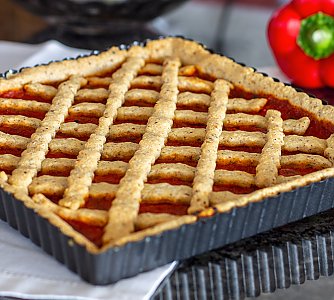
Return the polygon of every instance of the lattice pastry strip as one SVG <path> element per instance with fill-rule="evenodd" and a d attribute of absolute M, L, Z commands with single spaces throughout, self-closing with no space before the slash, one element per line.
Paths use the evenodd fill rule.
<path fill-rule="evenodd" d="M 178 87 L 180 91 L 188 91 L 205 93 L 210 94 L 213 88 L 213 83 L 209 81 L 194 77 L 178 76 Z M 162 87 L 163 81 L 162 76 L 149 76 L 144 75 L 136 77 L 133 81 L 131 85 L 133 88 L 145 86 L 145 87 L 153 89 L 158 90 Z"/>
<path fill-rule="evenodd" d="M 214 178 L 214 171 L 216 167 L 217 152 L 219 144 L 219 139 L 222 132 L 223 124 L 228 103 L 228 97 L 230 89 L 229 83 L 218 79 L 214 84 L 214 88 L 211 96 L 212 98 L 209 108 L 206 131 L 203 144 L 202 145 L 200 158 L 198 162 L 196 172 L 193 183 L 193 194 L 188 212 L 190 214 L 198 212 L 208 207 L 209 205 L 209 195 L 212 189 Z"/>
<path fill-rule="evenodd" d="M 257 186 L 262 187 L 266 187 L 274 185 L 276 182 L 278 174 L 278 168 L 280 167 L 281 151 L 282 146 L 284 142 L 283 123 L 280 112 L 275 110 L 267 110 L 266 116 L 268 124 L 267 141 L 262 151 L 259 163 L 256 168 L 256 175 L 255 182 Z"/>
<path fill-rule="evenodd" d="M 167 200 L 170 203 L 185 204 L 189 205 L 192 191 L 191 187 L 182 185 L 174 186 L 167 183 L 159 183 L 155 184 L 145 184 L 142 193 L 142 203 L 160 203 Z M 43 194 L 46 196 L 54 199 L 62 195 L 67 186 L 66 177 L 43 175 L 35 178 L 29 188 L 30 195 Z M 119 185 L 102 182 L 100 183 L 93 183 L 89 190 L 89 197 L 96 199 L 107 199 L 112 200 L 115 198 Z"/>
<path fill-rule="evenodd" d="M 36 83 L 29 83 L 24 85 L 24 90 L 30 94 L 43 97 L 43 99 L 48 100 L 52 100 L 57 93 L 57 88 L 56 88 L 52 86 L 39 83 L 35 82 Z"/>
<path fill-rule="evenodd" d="M 189 166 L 182 164 L 177 164 L 184 162 L 191 165 L 196 165 L 200 156 L 200 149 L 196 147 L 186 146 L 181 146 L 175 147 L 167 146 L 162 149 L 160 157 L 161 160 L 170 162 L 166 164 L 161 163 L 155 166 L 153 166 L 149 176 L 155 177 L 160 175 L 162 167 L 166 168 L 162 171 L 166 173 L 172 168 L 177 165 L 179 170 L 188 169 Z M 219 150 L 217 154 L 217 163 L 220 165 L 243 165 L 256 166 L 260 158 L 260 154 L 240 151 L 223 150 Z M 300 153 L 298 154 L 281 156 L 281 167 L 308 165 L 317 169 L 330 167 L 332 163 L 327 159 L 320 155 L 306 154 Z M 75 159 L 65 158 L 48 158 L 42 161 L 41 170 L 42 174 L 49 174 L 53 172 L 62 174 L 69 173 L 74 166 Z M 103 153 L 103 158 L 122 159 L 127 158 L 131 158 L 138 148 L 138 144 L 130 143 L 119 143 L 112 144 L 108 143 L 107 145 L 114 147 L 106 147 Z M 125 174 L 124 165 L 127 169 L 127 163 L 120 161 L 100 161 L 95 175 L 107 175 L 103 169 L 109 169 L 111 174 L 115 172 L 121 176 Z M 20 158 L 11 154 L 2 154 L 0 158 L 2 168 L 10 172 L 16 168 Z M 69 145 L 69 149 L 63 152 L 73 153 L 73 145 L 61 139 L 58 139 L 64 143 L 58 144 L 60 153 L 63 145 Z M 26 138 L 21 148 L 25 148 L 27 144 Z M 192 181 L 189 177 L 186 176 L 187 181 Z M 19 145 L 16 139 L 16 146 L 20 146 Z M 82 149 L 84 142 L 81 142 Z M 174 165 L 172 162 L 177 162 Z M 108 167 L 103 167 L 105 165 Z"/>
<path fill-rule="evenodd" d="M 77 104 L 70 108 L 70 113 L 79 115 L 88 114 L 99 117 L 103 114 L 104 108 L 103 100 L 107 98 L 105 95 L 108 91 L 104 89 L 96 89 L 92 90 L 86 89 L 81 89 L 75 99 Z M 264 107 L 268 100 L 264 98 L 256 98 L 249 100 L 238 98 L 232 98 L 228 100 L 227 110 L 238 112 L 255 113 L 260 111 Z M 203 94 L 197 94 L 186 92 L 179 95 L 178 100 L 178 106 L 193 108 L 197 106 L 198 107 L 206 108 L 210 105 L 208 103 L 209 95 Z M 148 91 L 140 89 L 134 89 L 127 92 L 124 100 L 132 102 L 135 104 L 139 101 L 149 105 L 153 105 L 156 103 L 157 99 L 156 95 L 160 95 L 155 91 Z M 141 107 L 141 111 L 138 111 L 145 117 L 152 114 L 152 111 L 146 107 Z M 129 107 L 122 108 L 124 114 L 131 114 L 131 108 Z M 146 102 L 142 102 L 143 97 Z M 263 120 L 261 117 L 259 123 Z M 126 111 L 130 109 L 130 113 Z M 205 112 L 202 116 L 206 116 Z M 94 98 L 91 97 L 96 94 Z M 145 93 L 147 94 L 145 98 Z"/>
<path fill-rule="evenodd" d="M 23 113 L 24 112 L 29 112 L 30 115 L 34 114 L 34 112 L 47 113 L 50 109 L 50 105 L 49 103 L 45 103 L 32 100 L 13 99 L 11 98 L 0 98 L 0 105 L 1 109 L 10 111 L 17 114 L 18 115 Z M 4 117 L 6 116 L 2 116 L 0 117 Z"/>
<path fill-rule="evenodd" d="M 259 132 L 233 131 L 223 131 L 218 142 L 220 146 L 237 147 L 245 146 L 252 147 L 263 147 L 266 142 L 266 134 Z M 301 137 L 299 136 L 292 135 L 284 137 L 284 142 L 288 142 L 291 144 L 283 145 L 282 150 L 291 152 L 298 151 L 306 153 L 323 154 L 326 148 L 326 141 L 315 137 Z M 175 142 L 189 144 L 202 143 L 204 139 L 205 131 L 204 129 L 189 128 L 173 128 L 168 136 L 170 142 Z M 112 157 L 119 151 L 119 158 L 124 153 L 124 158 L 131 157 L 138 148 L 138 144 L 130 142 L 120 142 L 116 143 L 110 142 L 106 142 L 102 155 L 105 160 L 116 159 Z M 84 142 L 74 138 L 60 139 L 60 138 L 50 143 L 50 149 L 55 152 L 61 151 L 61 149 L 64 145 L 64 153 L 75 155 L 82 149 Z M 139 128 L 138 132 L 135 130 L 131 131 L 131 136 L 140 137 L 143 133 L 145 126 L 137 126 L 132 124 L 127 128 Z M 118 129 L 114 136 L 117 139 L 123 137 L 122 130 L 125 126 L 115 125 L 115 129 L 111 129 L 112 134 Z M 21 137 L 14 140 L 14 146 L 19 148 L 21 144 L 23 148 L 29 139 Z M 1 144 L 1 136 L 3 136 L 4 140 L 2 145 L 10 147 L 10 138 L 7 141 L 6 134 L 0 134 L 0 146 Z M 68 149 L 70 151 L 66 151 L 66 140 L 69 144 Z"/>
<path fill-rule="evenodd" d="M 241 98 L 229 98 L 227 110 L 232 110 L 236 112 L 252 112 L 254 113 L 259 111 L 264 107 L 268 100 L 264 98 L 257 98 L 249 100 Z M 76 103 L 88 102 L 93 103 L 102 103 L 107 99 L 109 94 L 108 89 L 102 88 L 84 88 L 79 90 L 75 98 Z M 209 107 L 210 99 L 209 95 L 201 93 L 184 92 L 179 94 L 178 99 L 178 105 L 192 107 Z M 139 101 L 140 103 L 152 105 L 158 100 L 159 94 L 158 92 L 153 90 L 137 89 L 134 88 L 128 91 L 125 96 L 125 100 L 135 103 Z M 30 93 L 38 96 L 42 96 L 46 99 L 51 99 L 57 94 L 57 89 L 51 86 L 35 83 L 25 85 L 25 90 Z M 1 100 L 11 107 L 15 105 L 15 101 L 28 105 L 27 109 L 34 105 L 31 101 L 3 98 Z M 43 103 L 37 102 L 39 107 L 40 106 L 43 110 L 48 107 L 48 103 Z M 108 86 L 111 83 L 110 78 L 106 78 Z"/>
<path fill-rule="evenodd" d="M 56 152 L 61 153 L 63 147 L 64 153 L 77 156 L 84 144 L 80 139 L 89 137 L 93 131 L 97 129 L 97 125 L 89 123 L 85 124 L 78 124 L 74 122 L 70 122 L 61 124 L 59 132 L 76 138 L 71 138 L 63 139 L 59 138 L 51 141 L 49 147 L 51 152 Z M 238 130 L 239 131 L 224 131 L 220 138 L 220 146 L 226 145 L 227 146 L 257 146 L 261 147 L 265 144 L 266 138 L 265 134 L 261 132 L 250 132 Z M 325 141 L 315 137 L 301 137 L 294 135 L 284 136 L 285 144 L 282 150 L 293 151 L 298 151 L 321 154 L 326 149 Z M 197 143 L 202 143 L 205 135 L 205 130 L 201 128 L 192 128 L 185 127 L 181 128 L 173 128 L 168 137 L 169 141 L 181 142 L 190 144 Z M 112 126 L 110 130 L 109 135 L 117 139 L 124 137 L 131 133 L 132 136 L 139 138 L 144 133 L 146 126 L 142 125 L 122 123 Z M 24 150 L 29 142 L 29 138 L 16 135 L 10 135 L 0 131 L 0 148 L 7 148 L 20 150 Z M 104 150 L 105 155 L 108 155 L 106 150 L 113 148 L 113 144 L 107 143 Z M 130 147 L 130 143 L 124 144 L 125 148 Z M 293 133 L 296 131 L 291 127 L 289 132 Z M 135 143 L 132 148 L 137 149 Z M 287 120 L 283 122 L 283 130 L 285 123 Z M 295 127 L 297 131 L 299 127 Z M 293 120 L 297 122 L 298 120 Z"/>
<path fill-rule="evenodd" d="M 148 176 L 151 180 L 163 178 L 176 178 L 192 184 L 195 172 L 195 168 L 184 163 L 178 162 L 176 163 L 160 163 L 153 166 Z M 217 154 L 217 163 L 221 165 L 229 165 L 227 164 L 257 166 L 261 155 L 257 153 L 253 153 L 238 151 L 220 150 Z M 292 166 L 303 166 L 303 163 L 318 169 L 328 167 L 331 165 L 330 161 L 319 155 L 296 154 L 294 155 L 281 156 L 281 167 Z M 43 161 L 41 169 L 41 174 L 65 173 L 69 173 L 74 166 L 75 160 L 66 158 L 48 158 Z M 95 174 L 99 176 L 118 175 L 119 177 L 123 177 L 128 167 L 128 163 L 121 161 L 105 161 L 101 160 L 98 164 Z M 5 169 L 10 170 L 15 168 L 18 161 L 18 157 L 8 154 L 4 155 L 0 155 L 0 161 Z M 174 150 L 174 155 L 181 153 L 177 150 Z M 200 151 L 198 148 L 198 153 L 197 162 L 200 155 Z M 189 155 L 184 161 L 188 162 Z M 162 156 L 163 158 L 166 154 L 162 152 Z M 163 147 L 168 151 L 169 147 Z"/>
<path fill-rule="evenodd" d="M 55 135 L 61 124 L 64 120 L 68 112 L 69 107 L 72 105 L 76 93 L 82 85 L 86 84 L 86 80 L 81 77 L 72 76 L 68 81 L 61 84 L 49 110 L 45 117 L 36 131 L 31 137 L 31 139 L 27 146 L 26 150 L 22 154 L 16 170 L 13 171 L 12 175 L 9 179 L 9 183 L 21 189 L 26 190 L 34 177 L 41 168 L 41 164 L 45 157 L 48 150 L 48 146 L 50 142 Z"/>
<path fill-rule="evenodd" d="M 167 164 L 161 163 L 153 166 L 147 177 L 152 181 L 165 178 L 174 179 L 179 179 L 185 183 L 183 184 L 192 183 L 195 175 L 195 168 L 181 163 L 169 163 Z M 305 164 L 310 167 L 317 169 L 327 168 L 331 167 L 331 163 L 323 157 L 318 155 L 298 154 L 294 155 L 281 156 L 281 167 L 303 167 Z M 230 184 L 238 186 L 251 186 L 255 182 L 254 175 L 246 172 L 238 171 L 216 170 L 214 174 L 214 182 L 218 184 Z M 234 151 L 223 150 L 218 152 L 217 164 L 230 164 L 228 163 L 236 164 L 241 163 L 255 166 L 259 163 L 261 155 L 257 153 L 238 152 Z M 63 158 L 61 159 L 47 159 L 43 162 L 41 172 L 44 174 L 53 174 L 54 171 L 57 176 L 63 172 L 68 173 L 74 165 L 74 160 Z M 116 175 L 120 178 L 124 176 L 128 168 L 128 164 L 120 161 L 100 161 L 96 173 L 97 176 L 101 176 Z M 44 175 L 34 179 L 33 184 L 35 190 L 37 184 L 42 189 L 30 191 L 34 193 L 49 193 L 56 184 L 52 185 L 47 184 L 48 180 L 56 180 L 58 177 Z M 18 158 L 11 155 L 1 155 L 0 161 L 4 167 L 9 169 L 15 167 Z M 59 191 L 58 197 L 62 195 L 63 190 Z M 176 156 L 179 151 L 175 151 Z M 44 187 L 42 188 L 42 183 L 43 181 Z M 173 202 L 172 198 L 168 197 Z M 144 194 L 141 195 L 145 198 Z"/>
<path fill-rule="evenodd" d="M 299 153 L 300 154 L 288 155 L 281 155 L 280 166 L 285 167 L 291 166 L 300 167 L 307 165 L 311 167 L 319 169 L 324 168 L 328 168 L 332 165 L 330 161 L 324 157 L 320 155 L 316 155 Z M 218 152 L 217 163 L 220 164 L 225 165 L 229 163 L 234 164 L 246 165 L 253 166 L 258 166 L 261 155 L 258 153 L 253 153 L 238 151 L 223 150 Z"/>
<path fill-rule="evenodd" d="M 178 71 L 180 64 L 180 60 L 171 58 L 166 60 L 162 76 L 162 86 L 159 99 L 154 108 L 153 114 L 148 121 L 145 132 L 139 145 L 139 148 L 130 160 L 128 169 L 121 181 L 111 208 L 109 212 L 109 222 L 105 228 L 105 233 L 102 240 L 107 243 L 133 232 L 135 219 L 137 218 L 141 196 L 141 192 L 144 186 L 145 181 L 153 163 L 158 158 L 170 131 L 172 126 L 174 114 L 176 107 L 178 91 Z"/>
<path fill-rule="evenodd" d="M 96 125 L 91 123 L 81 124 L 74 122 L 69 122 L 65 123 L 62 123 L 59 130 L 60 133 L 81 139 L 82 138 L 88 138 L 96 129 Z M 3 116 L 0 120 L 0 124 L 7 125 L 13 124 L 34 130 L 39 126 L 41 121 L 39 119 L 24 117 Z M 288 134 L 300 135 L 305 133 L 309 125 L 309 120 L 307 117 L 296 120 L 287 120 L 283 121 L 283 131 Z M 183 136 L 187 135 L 188 133 L 193 135 L 202 140 L 204 137 L 204 131 L 200 128 L 190 128 L 183 127 L 179 128 L 173 128 L 170 134 L 171 135 L 175 134 L 175 140 L 179 139 Z M 188 112 L 184 111 L 176 114 L 179 121 L 189 124 L 194 124 L 198 123 L 197 115 L 190 112 Z M 145 125 L 133 127 L 132 133 L 135 134 L 141 134 Z M 256 135 L 260 138 L 262 132 L 251 132 L 245 131 L 245 139 L 247 135 L 256 137 Z M 125 130 L 125 125 L 118 123 L 120 131 L 117 130 L 117 135 L 122 135 L 122 125 Z M 134 119 L 142 120 L 142 116 L 137 116 L 134 111 L 130 116 Z M 109 136 L 113 136 L 116 130 L 112 126 Z M 233 135 L 234 133 L 224 132 L 224 135 L 227 139 L 229 135 Z M 128 123 L 124 115 L 122 117 L 124 122 Z M 185 139 L 192 139 L 192 136 L 186 136 Z M 181 114 L 184 117 L 180 118 Z M 148 114 L 147 119 L 150 118 Z M 128 110 L 129 113 L 132 110 Z M 224 139 L 223 135 L 221 139 Z"/>
<path fill-rule="evenodd" d="M 63 199 L 59 201 L 59 204 L 73 209 L 77 209 L 84 204 L 86 196 L 99 160 L 111 125 L 116 117 L 118 108 L 119 109 L 124 102 L 124 96 L 131 82 L 138 72 L 140 68 L 144 65 L 144 58 L 131 57 L 121 66 L 123 67 L 113 74 L 113 80 L 109 87 L 110 94 L 103 115 L 99 120 L 99 124 L 79 154 L 74 168 L 68 178 L 68 187 L 65 191 Z"/>
<path fill-rule="evenodd" d="M 125 122 L 130 120 L 137 121 L 147 121 L 153 112 L 153 107 L 140 107 L 132 106 L 130 107 L 121 107 L 118 112 L 117 119 L 120 122 Z M 242 113 L 236 114 L 228 114 L 225 120 L 225 126 L 238 126 L 240 123 L 244 126 L 256 126 L 260 128 L 266 128 L 266 121 L 264 117 L 255 115 L 250 115 Z M 105 105 L 98 103 L 87 103 L 83 103 L 77 104 L 70 108 L 70 113 L 73 117 L 78 116 L 85 116 L 96 117 L 98 118 L 102 116 L 105 109 Z M 205 126 L 207 122 L 208 113 L 202 112 L 196 112 L 192 110 L 177 110 L 175 113 L 175 122 L 186 122 L 192 125 L 200 125 Z"/>
<path fill-rule="evenodd" d="M 23 116 L 19 115 L 13 116 L 15 115 L 4 115 L 0 116 L 0 124 L 4 126 L 20 126 L 25 127 L 30 129 L 35 130 L 40 126 L 41 122 L 40 120 L 36 118 Z"/>
<path fill-rule="evenodd" d="M 322 147 L 323 142 L 320 143 L 319 151 L 313 151 L 307 144 L 302 142 L 294 147 L 289 146 L 290 151 L 294 151 L 298 150 L 306 153 L 283 155 L 281 158 L 281 167 L 292 165 L 303 165 L 302 162 L 315 168 L 330 167 L 332 162 L 320 155 L 313 155 L 312 152 L 318 154 L 322 154 L 324 150 Z M 110 160 L 127 160 L 131 158 L 138 149 L 138 144 L 129 142 L 124 142 L 120 143 L 107 143 L 102 153 L 102 158 L 108 160 L 99 162 L 96 172 L 100 173 L 100 165 L 107 164 L 112 168 L 112 172 L 116 172 L 116 168 L 122 171 L 123 167 L 111 167 L 111 165 L 122 165 L 127 163 L 120 161 L 107 161 Z M 167 146 L 162 149 L 160 156 L 161 161 L 174 162 L 185 162 L 191 165 L 196 165 L 200 156 L 200 148 L 188 146 Z M 260 154 L 240 151 L 222 150 L 218 151 L 217 163 L 221 165 L 231 164 L 255 166 L 259 163 Z M 59 153 L 77 155 L 84 146 L 84 142 L 76 140 L 76 143 L 71 143 L 71 139 L 56 139 L 51 142 L 49 146 L 53 153 Z M 59 172 L 63 171 L 68 172 L 73 168 L 75 159 L 65 158 L 46 158 L 42 163 L 41 172 L 46 173 L 50 171 Z M 5 170 L 11 171 L 17 167 L 19 157 L 8 154 L 0 155 L 1 164 Z M 1 143 L 1 137 L 5 135 L 6 143 L 12 142 L 15 146 L 15 148 L 24 149 L 28 143 L 29 139 L 21 137 L 4 134 L 0 135 L 0 145 Z M 304 141 L 313 140 L 313 137 L 305 137 Z M 314 142 L 318 142 L 316 137 Z M 306 154 L 309 150 L 311 154 Z M 233 143 L 226 145 L 235 145 Z M 326 148 L 327 151 L 332 148 Z M 158 167 L 154 165 L 154 169 Z M 299 136 L 297 141 L 299 143 Z"/>
<path fill-rule="evenodd" d="M 332 134 L 327 140 L 327 148 L 325 149 L 325 153 L 324 153 L 325 155 L 334 166 L 334 134 Z"/>
<path fill-rule="evenodd" d="M 88 102 L 98 102 L 96 103 L 103 102 L 107 99 L 109 94 L 108 89 L 102 88 L 96 88 L 92 89 L 82 88 L 77 93 L 75 97 L 75 103 Z M 43 97 L 43 99 L 48 100 L 52 100 L 55 95 L 56 95 L 57 91 L 55 87 L 43 84 L 37 83 L 31 83 L 24 86 L 25 91 L 32 95 L 39 96 Z M 32 101 L 22 100 L 20 101 L 29 103 Z M 44 104 L 39 102 L 38 102 L 40 104 Z M 15 99 L 20 100 L 21 99 Z M 43 103 L 46 104 L 48 103 Z"/>

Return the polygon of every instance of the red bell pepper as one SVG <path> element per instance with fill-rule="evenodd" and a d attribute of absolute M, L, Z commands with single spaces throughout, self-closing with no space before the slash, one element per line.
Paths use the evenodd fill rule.
<path fill-rule="evenodd" d="M 317 88 L 325 86 L 334 87 L 334 0 L 293 0 L 277 11 L 271 18 L 268 27 L 268 40 L 278 65 L 285 74 L 290 78 L 293 83 L 302 87 L 311 88 Z"/>

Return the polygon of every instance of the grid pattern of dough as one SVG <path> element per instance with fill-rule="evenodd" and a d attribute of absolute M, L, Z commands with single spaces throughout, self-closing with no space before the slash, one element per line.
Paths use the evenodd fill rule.
<path fill-rule="evenodd" d="M 130 53 L 116 70 L 105 70 L 105 74 L 94 76 L 72 76 L 61 82 L 48 84 L 30 83 L 24 85 L 24 89 L 31 99 L 16 99 L 0 98 L 0 127 L 0 169 L 8 175 L 8 183 L 68 222 L 77 221 L 102 228 L 103 232 L 99 247 L 122 244 L 132 235 L 143 236 L 151 231 L 165 229 L 196 220 L 196 215 L 209 207 L 238 200 L 245 195 L 301 176 L 284 176 L 279 173 L 280 168 L 301 168 L 305 166 L 318 170 L 332 167 L 334 142 L 333 134 L 328 140 L 304 135 L 310 124 L 308 116 L 297 119 L 283 119 L 279 110 L 268 109 L 264 115 L 258 114 L 267 104 L 268 98 L 247 99 L 231 97 L 232 84 L 222 79 L 211 80 L 200 76 L 195 65 L 182 65 L 178 58 L 168 57 L 163 61 L 150 61 L 147 53 L 143 50 L 134 56 Z M 141 205 L 154 206 L 168 206 L 167 212 L 141 212 Z M 172 205 L 182 209 L 186 213 L 172 213 Z"/>

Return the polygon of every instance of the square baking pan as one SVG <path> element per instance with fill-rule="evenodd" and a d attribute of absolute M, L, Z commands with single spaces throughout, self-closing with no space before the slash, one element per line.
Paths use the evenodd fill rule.
<path fill-rule="evenodd" d="M 17 230 L 85 280 L 90 283 L 98 285 L 104 285 L 113 283 L 123 278 L 130 277 L 142 272 L 147 271 L 175 260 L 182 260 L 257 234 L 318 213 L 334 207 L 334 192 L 333 185 L 334 177 L 326 179 L 273 196 L 258 202 L 252 202 L 244 206 L 236 207 L 224 213 L 215 212 L 212 216 L 200 218 L 196 223 L 182 225 L 175 229 L 167 230 L 155 235 L 146 237 L 138 241 L 129 242 L 124 245 L 110 248 L 98 254 L 91 253 L 85 247 L 75 243 L 71 237 L 64 234 L 59 229 L 22 202 L 17 200 L 13 195 L 1 189 L 0 194 L 0 218 Z M 146 45 L 137 42 L 135 44 Z M 7 73 L 1 76 L 6 77 Z"/>

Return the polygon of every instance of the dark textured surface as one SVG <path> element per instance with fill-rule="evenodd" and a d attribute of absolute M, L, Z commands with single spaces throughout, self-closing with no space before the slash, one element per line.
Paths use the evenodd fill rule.
<path fill-rule="evenodd" d="M 165 280 L 152 298 L 161 300 L 180 299 L 241 299 L 258 296 L 262 293 L 271 293 L 277 289 L 288 288 L 292 285 L 302 284 L 307 280 L 314 280 L 320 277 L 333 275 L 334 239 L 334 210 L 328 211 L 305 219 L 238 242 L 182 262 L 178 268 L 171 277 Z"/>
<path fill-rule="evenodd" d="M 115 1 L 101 0 L 83 1 L 61 0 L 56 1 L 34 0 L 17 0 L 15 1 L 25 7 L 32 12 L 48 18 L 52 17 L 56 20 L 51 19 L 50 21 L 61 23 L 61 22 L 76 23 L 78 22 L 83 25 L 97 22 L 102 23 L 112 19 L 112 20 L 119 19 L 132 21 L 137 20 L 147 21 L 169 11 L 187 0 L 125 0 Z"/>
<path fill-rule="evenodd" d="M 15 1 L 32 12 L 41 16 L 47 21 L 50 26 L 28 38 L 25 42 L 32 43 L 41 43 L 51 39 L 55 39 L 69 46 L 84 49 L 103 50 L 112 45 L 128 44 L 135 40 L 143 40 L 149 38 L 156 38 L 160 35 L 147 25 L 149 21 L 176 8 L 188 0 L 131 0 L 109 1 L 97 0 L 93 1 L 80 1 L 64 0 L 56 1 L 34 0 L 17 0 Z"/>
<path fill-rule="evenodd" d="M 314 89 L 309 89 L 303 88 L 304 91 L 311 95 L 314 95 L 320 99 L 327 101 L 329 105 L 334 105 L 334 90 L 333 88 L 325 87 L 324 88 Z"/>
<path fill-rule="evenodd" d="M 154 39 L 158 38 L 161 35 L 142 23 L 133 23 L 129 22 L 125 25 L 122 23 L 116 22 L 112 24 L 109 24 L 108 28 L 118 28 L 118 30 L 102 31 L 95 35 L 89 35 L 85 36 L 80 33 L 69 30 L 66 26 L 62 25 L 55 26 L 51 26 L 44 30 L 30 37 L 26 42 L 34 44 L 38 43 L 42 43 L 51 39 L 56 40 L 68 46 L 77 48 L 95 50 L 102 50 L 106 49 L 112 45 L 128 44 L 135 40 Z"/>

